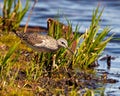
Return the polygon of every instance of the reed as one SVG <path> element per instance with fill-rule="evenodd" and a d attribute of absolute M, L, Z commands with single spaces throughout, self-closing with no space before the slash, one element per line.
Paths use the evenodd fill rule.
<path fill-rule="evenodd" d="M 68 45 L 74 53 L 74 54 L 63 48 L 62 48 L 55 53 L 49 52 L 51 53 L 36 53 L 28 49 L 27 48 L 24 44 L 20 44 L 20 40 L 17 39 L 19 38 L 14 38 L 14 39 L 18 41 L 17 43 L 14 43 L 12 47 L 9 48 L 10 45 L 11 47 L 10 43 L 6 45 L 9 49 L 6 54 L 4 55 L 3 56 L 0 50 L 0 87 L 2 88 L 3 94 L 8 94 L 4 91 L 7 89 L 12 89 L 7 87 L 13 87 L 14 93 L 9 92 L 9 93 L 14 94 L 19 94 L 19 91 L 21 91 L 21 94 L 29 94 L 28 90 L 26 92 L 25 88 L 29 87 L 28 89 L 34 87 L 35 87 L 34 91 L 30 91 L 31 94 L 38 93 L 47 90 L 49 90 L 45 88 L 46 84 L 42 89 L 38 83 L 39 83 L 39 79 L 43 76 L 47 77 L 51 77 L 53 76 L 55 81 L 57 81 L 58 77 L 64 76 L 64 78 L 69 77 L 62 74 L 55 78 L 55 77 L 52 75 L 57 73 L 62 68 L 67 70 L 66 73 L 67 73 L 69 69 L 73 71 L 72 69 L 76 70 L 84 70 L 87 72 L 85 69 L 89 69 L 89 65 L 91 65 L 97 60 L 109 41 L 111 40 L 113 35 L 109 36 L 111 37 L 106 38 L 106 36 L 110 31 L 111 30 L 109 27 L 105 27 L 101 32 L 99 31 L 100 27 L 99 23 L 101 19 L 101 17 L 103 10 L 99 13 L 99 7 L 93 11 L 93 13 L 91 23 L 89 28 L 82 35 L 78 32 L 80 27 L 77 24 L 74 33 L 72 30 L 72 25 L 70 21 L 66 18 L 65 18 L 67 22 L 67 26 L 59 22 L 59 20 L 55 20 L 50 18 L 48 20 L 48 35 L 49 35 L 56 39 L 63 37 L 68 41 Z M 1 30 L 8 32 L 13 30 L 17 30 L 19 26 L 20 22 L 23 18 L 29 7 L 28 5 L 29 0 L 26 0 L 26 3 L 25 8 L 22 8 L 22 4 L 21 4 L 20 0 L 4 0 L 3 15 L 0 19 L 0 26 Z M 76 95 L 78 95 L 78 90 L 73 88 L 68 94 L 71 96 Z M 86 94 L 85 92 L 84 96 L 88 96 L 88 95 L 92 96 L 94 95 L 93 90 L 86 89 Z M 5 39 L 0 39 L 0 44 L 2 43 L 3 44 L 8 39 L 9 42 L 10 38 L 9 38 Z M 57 93 L 62 93 L 63 95 L 63 89 L 58 88 Z M 21 77 L 19 77 L 19 72 L 23 73 Z M 23 86 L 21 87 L 19 83 L 22 81 Z M 30 53 L 27 55 L 22 53 L 27 52 Z M 6 38 L 10 34 L 5 34 Z M 11 33 L 12 37 L 12 41 L 14 36 Z M 52 88 L 50 88 L 51 91 L 55 90 Z M 19 90 L 16 86 L 20 86 Z M 12 11 L 12 6 L 14 6 L 13 10 Z M 35 86 L 32 85 L 34 82 Z M 16 90 L 14 90 L 15 87 Z M 56 66 L 53 65 L 55 64 Z M 74 72 L 73 75 L 75 74 Z"/>
<path fill-rule="evenodd" d="M 1 27 L 3 31 L 9 32 L 13 30 L 16 30 L 19 26 L 21 21 L 28 10 L 29 8 L 29 0 L 24 1 L 26 2 L 24 9 L 21 2 L 21 0 L 4 0 L 4 4 L 2 12 L 2 16 L 0 16 L 0 29 Z"/>
<path fill-rule="evenodd" d="M 90 26 L 83 35 L 80 36 L 77 41 L 78 41 L 77 46 L 78 44 L 78 48 L 77 48 L 74 56 L 73 57 L 73 67 L 83 69 L 89 68 L 89 65 L 92 65 L 99 57 L 99 56 L 103 51 L 107 44 L 112 38 L 113 35 L 109 36 L 111 37 L 106 38 L 107 34 L 109 33 L 111 29 L 108 27 L 103 28 L 103 30 L 101 32 L 99 31 L 100 27 L 99 23 L 101 19 L 101 17 L 103 10 L 100 12 L 99 13 L 99 8 L 97 8 L 97 9 L 93 11 L 92 20 Z"/>

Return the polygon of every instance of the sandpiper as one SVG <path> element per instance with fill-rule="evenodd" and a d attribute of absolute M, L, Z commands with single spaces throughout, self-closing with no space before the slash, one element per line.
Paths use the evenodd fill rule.
<path fill-rule="evenodd" d="M 14 32 L 17 36 L 21 38 L 27 45 L 38 52 L 54 52 L 61 48 L 62 47 L 67 48 L 70 52 L 74 53 L 69 49 L 67 40 L 66 40 L 63 38 L 61 38 L 57 40 L 50 36 L 46 35 L 42 35 L 36 32 L 24 32 L 26 33 L 22 32 Z"/>

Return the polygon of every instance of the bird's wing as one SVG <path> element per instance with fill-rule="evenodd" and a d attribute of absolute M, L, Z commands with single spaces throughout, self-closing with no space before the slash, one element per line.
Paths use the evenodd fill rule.
<path fill-rule="evenodd" d="M 53 38 L 47 35 L 42 35 L 38 33 L 32 33 L 34 32 L 31 33 L 27 32 L 29 33 L 25 33 L 22 37 L 21 39 L 25 41 L 26 43 L 32 47 L 34 47 L 34 49 L 37 48 L 39 50 L 44 50 L 47 51 L 45 50 L 54 51 L 58 49 L 58 45 L 56 40 Z"/>
<path fill-rule="evenodd" d="M 43 38 L 40 34 L 36 33 L 27 33 L 26 35 L 25 33 L 22 39 L 26 42 L 32 45 L 35 45 L 36 43 L 39 44 L 43 43 Z"/>

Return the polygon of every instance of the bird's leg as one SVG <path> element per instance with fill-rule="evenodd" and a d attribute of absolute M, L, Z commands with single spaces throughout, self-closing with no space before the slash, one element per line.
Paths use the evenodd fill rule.
<path fill-rule="evenodd" d="M 40 62 L 39 58 L 39 54 L 38 53 L 34 53 L 34 59 L 36 64 L 38 64 Z"/>
<path fill-rule="evenodd" d="M 56 68 L 58 69 L 58 67 L 56 63 L 55 65 L 56 55 L 55 53 L 52 58 L 53 60 L 53 66 L 51 67 Z"/>

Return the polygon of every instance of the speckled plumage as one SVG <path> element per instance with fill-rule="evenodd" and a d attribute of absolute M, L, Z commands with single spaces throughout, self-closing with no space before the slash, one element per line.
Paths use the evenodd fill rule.
<path fill-rule="evenodd" d="M 39 52 L 54 52 L 58 50 L 59 48 L 63 47 L 67 48 L 68 46 L 67 41 L 63 38 L 61 38 L 57 40 L 47 35 L 42 35 L 38 33 L 34 32 L 30 32 L 22 33 L 19 32 L 18 34 L 16 31 L 16 35 L 22 39 L 25 43 L 33 49 Z"/>

